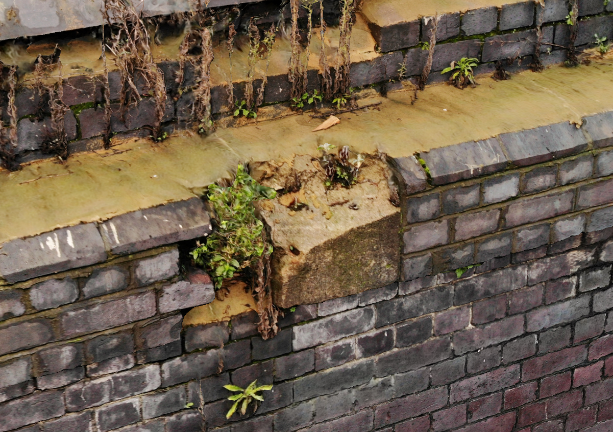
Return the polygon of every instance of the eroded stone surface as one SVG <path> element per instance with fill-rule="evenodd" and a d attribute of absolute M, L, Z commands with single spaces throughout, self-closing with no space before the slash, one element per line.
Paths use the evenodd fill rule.
<path fill-rule="evenodd" d="M 349 295 L 390 284 L 398 278 L 400 211 L 390 203 L 390 190 L 388 183 L 391 174 L 385 163 L 378 159 L 368 158 L 361 169 L 358 181 L 351 189 L 337 188 L 326 190 L 323 183 L 325 177 L 318 161 L 309 156 L 297 156 L 293 162 L 293 168 L 301 178 L 302 190 L 295 196 L 306 205 L 300 211 L 281 204 L 290 201 L 287 196 L 260 203 L 261 213 L 269 228 L 275 249 L 273 256 L 274 303 L 282 307 L 320 302 L 330 299 Z M 289 165 L 276 169 L 269 163 L 260 170 L 264 183 L 279 184 L 279 178 Z M 356 254 L 358 244 L 361 252 Z"/>

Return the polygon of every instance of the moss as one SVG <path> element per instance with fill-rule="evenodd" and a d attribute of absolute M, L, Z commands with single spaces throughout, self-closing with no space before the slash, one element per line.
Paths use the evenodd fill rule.
<path fill-rule="evenodd" d="M 85 103 L 71 106 L 70 108 L 76 118 L 82 111 L 88 109 L 97 107 L 95 102 L 87 102 L 89 103 Z"/>

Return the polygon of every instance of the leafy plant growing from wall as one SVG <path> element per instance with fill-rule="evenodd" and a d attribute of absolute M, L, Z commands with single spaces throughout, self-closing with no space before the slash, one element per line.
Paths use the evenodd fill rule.
<path fill-rule="evenodd" d="M 607 53 L 609 49 L 609 45 L 607 41 L 607 37 L 599 37 L 597 33 L 594 36 L 594 43 L 597 47 L 598 50 L 601 55 L 603 55 Z"/>
<path fill-rule="evenodd" d="M 440 74 L 451 73 L 449 80 L 456 88 L 463 89 L 469 85 L 476 85 L 474 77 L 473 70 L 478 64 L 478 59 L 474 58 L 462 58 L 458 61 L 452 62 L 449 67 L 445 68 Z"/>
<path fill-rule="evenodd" d="M 249 405 L 253 400 L 257 401 L 254 409 L 254 413 L 257 408 L 257 402 L 263 402 L 264 398 L 259 393 L 263 391 L 271 391 L 274 385 L 265 385 L 257 387 L 257 380 L 254 380 L 248 387 L 244 389 L 234 385 L 225 385 L 224 388 L 230 391 L 239 392 L 227 398 L 234 403 L 226 415 L 227 419 L 231 418 L 238 408 L 239 404 L 241 404 L 240 411 L 241 415 L 245 415 Z"/>

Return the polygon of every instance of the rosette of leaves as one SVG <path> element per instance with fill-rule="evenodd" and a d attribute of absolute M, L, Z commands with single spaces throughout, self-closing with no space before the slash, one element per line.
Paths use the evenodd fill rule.
<path fill-rule="evenodd" d="M 328 188 L 332 188 L 336 184 L 340 184 L 344 187 L 349 188 L 356 183 L 359 170 L 365 159 L 361 154 L 357 154 L 355 158 L 350 158 L 350 151 L 348 146 L 342 147 L 337 156 L 329 152 L 337 147 L 327 143 L 317 148 L 323 152 L 320 162 L 326 173 L 326 179 L 323 184 Z"/>
<path fill-rule="evenodd" d="M 273 387 L 273 385 L 266 385 L 257 387 L 257 380 L 254 380 L 248 387 L 244 389 L 234 385 L 225 385 L 224 388 L 230 391 L 240 392 L 229 397 L 228 400 L 235 402 L 226 415 L 228 420 L 236 411 L 240 403 L 241 407 L 240 411 L 241 415 L 245 415 L 248 407 L 252 400 L 263 402 L 264 400 L 262 396 L 257 394 L 262 391 L 270 391 Z"/>
<path fill-rule="evenodd" d="M 475 86 L 476 84 L 473 73 L 473 69 L 478 66 L 478 59 L 474 58 L 461 58 L 458 62 L 455 61 L 450 64 L 450 67 L 445 68 L 441 73 L 442 74 L 452 72 L 449 79 L 456 88 L 463 89 L 469 85 Z"/>
<path fill-rule="evenodd" d="M 263 223 L 256 215 L 254 202 L 263 199 L 272 199 L 276 197 L 276 191 L 271 188 L 261 185 L 250 176 L 243 165 L 239 164 L 233 183 L 226 187 L 214 184 L 209 186 L 207 197 L 214 210 L 214 218 L 217 229 L 210 235 L 191 252 L 192 257 L 195 263 L 207 269 L 215 284 L 216 289 L 221 288 L 223 281 L 234 277 L 236 273 L 246 268 L 253 268 L 264 255 L 269 256 L 272 252 L 272 247 L 267 241 Z"/>

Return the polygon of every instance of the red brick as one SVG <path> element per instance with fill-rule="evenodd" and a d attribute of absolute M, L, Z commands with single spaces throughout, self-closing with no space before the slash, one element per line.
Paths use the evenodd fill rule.
<path fill-rule="evenodd" d="M 611 432 L 613 429 L 613 420 L 610 420 L 603 423 L 600 423 L 593 426 L 589 428 L 584 430 L 583 432 Z"/>
<path fill-rule="evenodd" d="M 512 293 L 509 302 L 509 314 L 521 313 L 534 308 L 542 304 L 543 300 L 543 283 L 520 291 Z"/>
<path fill-rule="evenodd" d="M 522 381 L 529 381 L 576 365 L 584 361 L 586 357 L 586 350 L 585 346 L 580 346 L 569 348 L 525 361 L 522 366 Z"/>
<path fill-rule="evenodd" d="M 463 380 L 451 385 L 450 394 L 450 402 L 452 403 L 472 398 L 499 390 L 513 385 L 519 382 L 519 365 L 514 365 L 509 367 L 497 369 L 487 373 L 469 378 Z"/>
<path fill-rule="evenodd" d="M 469 402 L 468 408 L 469 418 L 471 422 L 492 416 L 499 413 L 501 409 L 502 399 L 502 393 L 500 392 Z"/>
<path fill-rule="evenodd" d="M 396 425 L 395 432 L 426 432 L 430 430 L 430 419 L 428 415 L 423 416 Z"/>
<path fill-rule="evenodd" d="M 583 409 L 572 412 L 568 415 L 566 425 L 566 430 L 569 432 L 581 429 L 588 427 L 592 425 L 596 422 L 596 405 L 591 407 L 583 408 Z"/>
<path fill-rule="evenodd" d="M 602 374 L 602 370 L 604 362 L 600 361 L 592 365 L 580 368 L 575 369 L 573 377 L 573 387 L 577 387 L 590 384 L 600 380 Z"/>
<path fill-rule="evenodd" d="M 600 422 L 613 419 L 613 399 L 603 402 L 602 401 L 599 405 L 598 418 L 598 422 Z"/>
<path fill-rule="evenodd" d="M 565 373 L 556 375 L 544 378 L 541 380 L 540 391 L 539 397 L 542 399 L 567 391 L 571 388 L 571 372 L 567 372 Z"/>
<path fill-rule="evenodd" d="M 552 303 L 574 296 L 576 284 L 578 279 L 574 276 L 575 277 L 565 278 L 547 282 L 545 288 L 545 300 L 546 304 Z"/>
<path fill-rule="evenodd" d="M 585 389 L 585 401 L 586 405 L 590 405 L 594 403 L 609 399 L 613 396 L 613 379 L 609 379 L 598 383 L 593 384 L 589 386 Z"/>
<path fill-rule="evenodd" d="M 496 298 L 484 300 L 473 304 L 472 323 L 475 325 L 487 323 L 499 319 L 503 318 L 506 314 L 507 301 L 506 296 L 501 296 Z"/>
<path fill-rule="evenodd" d="M 547 411 L 549 417 L 554 417 L 561 414 L 577 410 L 583 406 L 583 394 L 581 390 L 575 390 L 570 392 L 562 394 L 551 399 L 547 403 Z"/>
<path fill-rule="evenodd" d="M 505 391 L 505 401 L 504 406 L 505 410 L 512 409 L 530 402 L 536 400 L 536 393 L 538 386 L 537 382 L 535 381 L 530 383 L 524 384 L 515 388 Z"/>
<path fill-rule="evenodd" d="M 500 343 L 514 338 L 520 335 L 524 332 L 524 317 L 520 315 L 507 318 L 482 327 L 477 327 L 460 332 L 454 334 L 453 342 L 454 346 L 454 350 L 458 355 Z"/>
<path fill-rule="evenodd" d="M 446 387 L 440 387 L 420 393 L 404 397 L 379 405 L 375 411 L 375 427 L 378 428 L 409 418 L 437 410 L 443 407 L 447 404 L 448 393 Z"/>
<path fill-rule="evenodd" d="M 563 432 L 564 430 L 564 424 L 562 420 L 554 420 L 538 425 L 533 428 L 533 432 Z"/>
<path fill-rule="evenodd" d="M 605 364 L 605 376 L 613 376 L 613 357 L 610 357 L 606 359 Z"/>
<path fill-rule="evenodd" d="M 442 312 L 436 315 L 434 319 L 434 330 L 436 335 L 442 335 L 466 328 L 470 323 L 470 307 L 462 307 Z"/>
<path fill-rule="evenodd" d="M 521 427 L 529 425 L 540 422 L 546 419 L 546 414 L 547 402 L 539 402 L 534 404 L 523 407 L 519 410 L 519 416 L 517 426 Z"/>
<path fill-rule="evenodd" d="M 444 431 L 458 427 L 466 423 L 466 404 L 462 404 L 457 406 L 442 410 L 437 412 L 432 415 L 433 421 L 433 429 L 435 432 Z"/>
<path fill-rule="evenodd" d="M 515 422 L 515 413 L 511 412 L 497 417 L 491 418 L 487 420 L 467 426 L 456 431 L 457 432 L 509 432 L 513 429 Z"/>
<path fill-rule="evenodd" d="M 593 360 L 598 359 L 609 354 L 613 353 L 613 335 L 606 335 L 594 341 L 590 344 L 589 353 L 589 360 Z"/>

